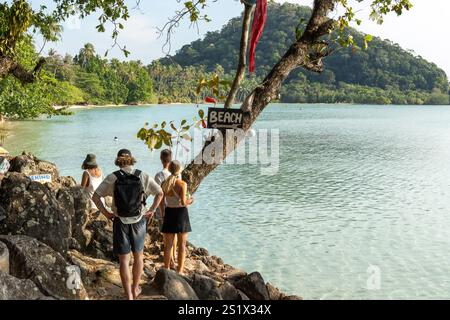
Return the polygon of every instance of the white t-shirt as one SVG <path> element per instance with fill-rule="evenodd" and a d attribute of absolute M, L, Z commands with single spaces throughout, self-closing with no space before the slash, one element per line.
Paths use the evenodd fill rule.
<path fill-rule="evenodd" d="M 114 174 L 109 174 L 106 178 L 98 187 L 95 192 L 97 194 L 101 197 L 113 197 L 112 209 L 113 213 L 117 216 L 117 209 L 114 203 L 114 191 L 115 185 L 117 178 Z M 142 172 L 140 176 L 141 181 L 143 186 L 144 192 L 147 197 L 151 196 L 155 196 L 162 191 L 161 187 L 156 183 L 154 179 L 147 174 Z M 143 205 L 142 207 L 141 215 L 134 217 L 119 217 L 123 224 L 133 224 L 138 222 L 141 220 L 147 209 Z M 135 171 L 132 166 L 128 166 L 120 169 L 130 174 Z"/>
<path fill-rule="evenodd" d="M 165 168 L 166 169 L 164 169 L 156 174 L 155 179 L 156 183 L 161 186 L 162 184 L 171 174 L 169 170 Z"/>
<path fill-rule="evenodd" d="M 159 172 L 155 175 L 155 179 L 156 183 L 161 186 L 164 181 L 171 175 L 170 171 L 168 169 L 164 168 L 163 170 Z M 161 211 L 159 207 L 156 210 L 156 216 L 158 219 L 161 218 Z"/>

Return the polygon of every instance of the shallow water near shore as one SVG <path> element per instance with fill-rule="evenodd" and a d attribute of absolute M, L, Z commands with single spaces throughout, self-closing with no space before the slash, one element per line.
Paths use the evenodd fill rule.
<path fill-rule="evenodd" d="M 190 211 L 193 230 L 190 239 L 194 244 L 207 248 L 212 254 L 222 257 L 226 263 L 250 271 L 258 270 L 269 281 L 288 293 L 300 295 L 307 299 L 442 299 L 450 297 L 450 261 L 448 251 L 450 240 L 450 106 L 420 106 L 290 105 L 276 104 L 269 107 L 261 116 L 255 128 L 280 130 L 280 166 L 278 174 L 264 177 L 256 165 L 223 165 L 206 179 L 195 196 L 196 202 Z M 150 153 L 144 144 L 136 138 L 136 133 L 144 123 L 183 118 L 191 119 L 197 112 L 196 107 L 176 106 L 133 107 L 75 110 L 73 116 L 15 123 L 14 135 L 6 141 L 5 147 L 13 154 L 26 150 L 57 164 L 63 175 L 72 175 L 79 181 L 81 174 L 81 163 L 87 153 L 95 153 L 105 172 L 114 170 L 113 159 L 119 148 L 130 148 L 139 160 L 137 167 L 153 174 L 159 170 L 158 152 Z"/>

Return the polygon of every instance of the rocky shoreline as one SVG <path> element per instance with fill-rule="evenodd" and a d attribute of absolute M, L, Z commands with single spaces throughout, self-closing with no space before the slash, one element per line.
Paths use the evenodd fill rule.
<path fill-rule="evenodd" d="M 0 300 L 39 300 L 43 299 L 70 300 L 122 300 L 123 296 L 116 258 L 112 256 L 112 222 L 89 211 L 89 196 L 78 186 L 73 178 L 60 176 L 57 168 L 54 164 L 37 159 L 34 155 L 25 153 L 10 160 L 11 170 L 0 183 Z M 157 222 L 153 220 L 148 230 L 145 246 L 145 270 L 142 282 L 143 293 L 139 299 L 149 300 L 300 300 L 300 297 L 286 295 L 269 283 L 266 283 L 260 273 L 255 272 L 248 274 L 225 263 L 221 258 L 210 255 L 206 249 L 197 247 L 189 243 L 186 265 L 186 276 L 181 276 L 173 271 L 163 269 L 162 239 Z M 27 176 L 36 174 L 52 174 L 52 182 L 44 184 L 31 181 Z"/>

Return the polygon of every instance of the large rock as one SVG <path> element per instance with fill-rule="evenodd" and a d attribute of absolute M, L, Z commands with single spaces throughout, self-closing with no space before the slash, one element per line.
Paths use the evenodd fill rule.
<path fill-rule="evenodd" d="M 26 280 L 16 278 L 12 276 L 0 271 L 0 300 L 38 300 L 46 298 L 39 290 L 35 284 L 31 280 L 25 279 Z"/>
<path fill-rule="evenodd" d="M 198 297 L 195 292 L 192 288 L 184 278 L 173 271 L 162 268 L 157 272 L 153 282 L 154 285 L 161 295 L 165 296 L 168 300 L 198 300 Z"/>
<path fill-rule="evenodd" d="M 251 300 L 270 300 L 269 293 L 263 278 L 259 272 L 253 272 L 235 283 L 235 287 L 240 290 L 244 292 Z"/>
<path fill-rule="evenodd" d="M 9 274 L 9 252 L 7 246 L 1 242 L 0 243 L 0 272 L 3 272 Z"/>
<path fill-rule="evenodd" d="M 194 274 L 192 278 L 192 287 L 200 300 L 223 300 L 220 292 L 218 288 L 219 287 L 219 283 L 208 277 L 198 274 Z"/>
<path fill-rule="evenodd" d="M 6 219 L 6 213 L 5 209 L 1 206 L 0 207 L 0 222 L 1 224 L 3 220 Z M 1 182 L 0 185 L 1 187 Z"/>
<path fill-rule="evenodd" d="M 102 220 L 94 220 L 87 223 L 86 230 L 91 233 L 91 240 L 86 250 L 89 254 L 96 258 L 103 259 L 114 259 L 113 248 L 113 243 L 112 224 L 110 221 Z"/>
<path fill-rule="evenodd" d="M 86 292 L 77 271 L 76 266 L 70 266 L 61 255 L 45 244 L 35 239 L 25 236 L 0 236 L 0 241 L 6 244 L 9 250 L 10 258 L 10 274 L 21 279 L 29 279 L 34 282 L 41 292 L 48 296 L 58 299 L 66 299 L 75 300 L 87 298 Z"/>
<path fill-rule="evenodd" d="M 241 291 L 235 288 L 230 282 L 226 281 L 220 285 L 218 289 L 220 293 L 223 300 L 235 300 L 233 301 L 249 300 L 249 298 Z"/>
<path fill-rule="evenodd" d="M 14 172 L 21 173 L 28 176 L 32 175 L 47 174 L 51 174 L 53 182 L 59 180 L 59 172 L 55 164 L 45 161 L 40 160 L 33 155 L 29 153 L 24 152 L 23 154 L 16 157 L 11 160 L 10 163 L 11 166 L 9 171 Z"/>
<path fill-rule="evenodd" d="M 82 279 L 85 286 L 98 285 L 102 281 L 102 277 L 114 271 L 119 269 L 118 265 L 110 261 L 98 259 L 86 256 L 79 252 L 75 250 L 71 250 L 68 254 L 71 262 L 72 263 L 80 268 L 81 272 Z"/>
<path fill-rule="evenodd" d="M 64 254 L 69 249 L 69 245 L 72 232 L 71 217 L 72 212 L 68 211 L 66 207 L 61 206 L 54 193 L 46 186 L 36 182 L 32 182 L 22 174 L 16 173 L 10 173 L 5 177 L 0 188 L 0 201 L 6 212 L 6 217 L 0 225 L 0 234 L 4 234 L 27 235 L 35 238 L 47 244 L 59 252 Z"/>
<path fill-rule="evenodd" d="M 91 210 L 89 195 L 86 189 L 78 186 L 74 186 L 60 189 L 57 195 L 57 199 L 61 206 L 68 212 L 71 219 L 71 236 L 76 242 L 72 241 L 71 249 L 84 250 L 88 247 L 92 239 L 92 232 L 86 229 L 86 227 L 89 221 L 89 214 Z"/>

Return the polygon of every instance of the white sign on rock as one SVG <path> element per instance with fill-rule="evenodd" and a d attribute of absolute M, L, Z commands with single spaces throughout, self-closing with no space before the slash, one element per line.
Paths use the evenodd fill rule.
<path fill-rule="evenodd" d="M 43 174 L 39 175 L 32 175 L 28 177 L 33 181 L 38 182 L 43 184 L 46 183 L 51 183 L 52 181 L 52 175 L 50 174 Z"/>

